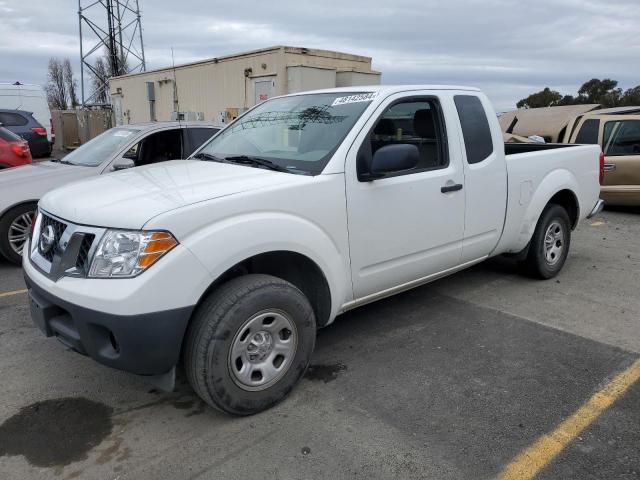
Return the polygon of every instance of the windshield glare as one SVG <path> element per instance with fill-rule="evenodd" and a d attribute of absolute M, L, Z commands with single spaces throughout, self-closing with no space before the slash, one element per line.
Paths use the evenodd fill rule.
<path fill-rule="evenodd" d="M 253 156 L 268 160 L 295 173 L 319 174 L 324 168 L 331 157 L 356 121 L 375 97 L 376 92 L 354 93 L 334 93 L 301 95 L 278 98 L 266 101 L 238 119 L 204 146 L 198 153 L 205 153 L 220 158 L 239 156 Z"/>
<path fill-rule="evenodd" d="M 116 127 L 108 130 L 73 151 L 64 157 L 63 162 L 75 165 L 94 167 L 99 165 L 114 154 L 121 146 L 133 138 L 132 136 L 139 131 L 137 129 Z"/>

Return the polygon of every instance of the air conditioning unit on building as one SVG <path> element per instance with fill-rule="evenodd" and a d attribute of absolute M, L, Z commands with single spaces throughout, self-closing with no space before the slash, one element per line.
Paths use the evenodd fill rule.
<path fill-rule="evenodd" d="M 183 112 L 173 111 L 175 112 L 171 112 L 171 121 L 204 121 L 204 113 L 202 112 L 187 111 Z"/>

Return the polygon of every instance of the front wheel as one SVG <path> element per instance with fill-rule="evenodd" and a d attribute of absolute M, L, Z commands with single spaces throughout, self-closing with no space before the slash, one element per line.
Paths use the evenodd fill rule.
<path fill-rule="evenodd" d="M 569 251 L 571 236 L 570 220 L 567 211 L 561 206 L 554 204 L 549 204 L 544 209 L 539 219 L 534 232 L 526 259 L 522 263 L 527 273 L 537 278 L 548 279 L 557 275 L 563 267 Z"/>
<path fill-rule="evenodd" d="M 6 212 L 0 220 L 0 253 L 9 261 L 16 264 L 21 264 L 23 250 L 31 230 L 37 206 L 34 204 L 23 204 L 15 207 Z"/>
<path fill-rule="evenodd" d="M 286 397 L 303 375 L 309 363 L 315 344 L 316 324 L 313 311 L 305 295 L 292 284 L 273 276 L 252 274 L 232 279 L 215 290 L 198 308 L 193 317 L 186 334 L 183 358 L 187 377 L 194 391 L 211 406 L 233 415 L 249 415 L 268 409 Z"/>

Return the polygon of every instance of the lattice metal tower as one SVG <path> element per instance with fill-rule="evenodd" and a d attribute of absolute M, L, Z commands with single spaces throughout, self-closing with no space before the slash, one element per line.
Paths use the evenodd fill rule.
<path fill-rule="evenodd" d="M 146 70 L 140 10 L 138 0 L 78 0 L 81 72 L 81 93 L 83 106 L 106 103 L 108 92 L 108 77 L 133 72 Z M 85 96 L 85 72 L 93 78 L 91 95 Z M 98 68 L 95 62 L 99 56 L 103 56 L 103 69 Z"/>

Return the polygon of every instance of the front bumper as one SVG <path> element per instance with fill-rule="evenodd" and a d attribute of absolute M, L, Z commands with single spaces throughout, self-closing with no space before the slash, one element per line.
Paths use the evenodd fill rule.
<path fill-rule="evenodd" d="M 64 344 L 76 351 L 110 367 L 141 375 L 161 375 L 171 370 L 178 361 L 183 337 L 194 306 L 148 313 L 129 315 L 121 315 L 97 311 L 63 300 L 40 287 L 25 273 L 32 319 L 47 337 L 54 336 Z"/>

